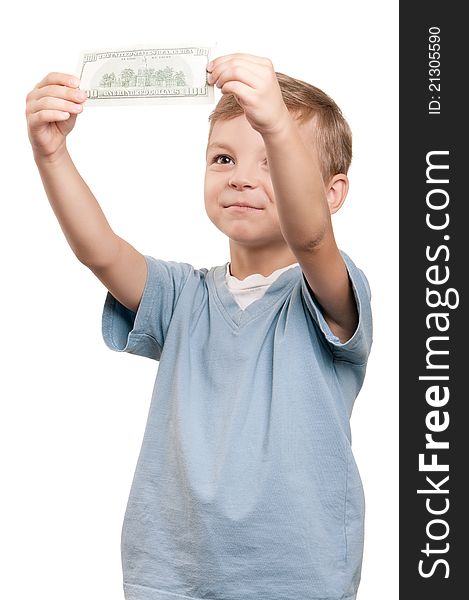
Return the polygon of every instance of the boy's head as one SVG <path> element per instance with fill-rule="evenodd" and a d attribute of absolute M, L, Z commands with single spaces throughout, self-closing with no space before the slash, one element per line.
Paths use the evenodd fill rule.
<path fill-rule="evenodd" d="M 233 94 L 224 94 L 209 117 L 210 123 L 205 181 L 205 206 L 209 217 L 215 225 L 232 239 L 256 245 L 285 241 L 280 230 L 272 183 L 267 165 L 265 148 L 262 136 L 250 126 L 244 115 L 244 111 Z M 349 127 L 336 103 L 321 90 L 307 83 L 277 72 L 277 77 L 285 104 L 296 121 L 305 146 L 316 155 L 330 206 L 331 213 L 336 212 L 345 198 L 348 188 L 347 173 L 352 159 L 352 135 Z M 262 209 L 255 211 L 232 211 L 226 216 L 226 207 L 240 199 Z"/>

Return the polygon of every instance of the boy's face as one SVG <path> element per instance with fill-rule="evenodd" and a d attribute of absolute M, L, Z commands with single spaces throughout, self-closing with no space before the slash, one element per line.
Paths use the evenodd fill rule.
<path fill-rule="evenodd" d="M 252 128 L 244 115 L 215 123 L 208 143 L 204 195 L 206 211 L 211 221 L 232 240 L 241 244 L 258 247 L 273 244 L 286 243 L 281 232 L 263 137 Z M 237 208 L 235 203 L 245 203 L 255 208 Z"/>

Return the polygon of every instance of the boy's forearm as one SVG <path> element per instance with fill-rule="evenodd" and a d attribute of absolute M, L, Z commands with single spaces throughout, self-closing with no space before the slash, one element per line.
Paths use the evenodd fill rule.
<path fill-rule="evenodd" d="M 263 135 L 281 228 L 286 241 L 292 250 L 314 247 L 317 242 L 321 240 L 330 223 L 330 214 L 321 174 L 318 166 L 317 159 L 312 150 L 306 148 L 294 122 L 289 120 L 284 128 L 274 133 Z"/>
<path fill-rule="evenodd" d="M 53 160 L 35 157 L 35 161 L 39 171 L 47 196 L 64 234 L 72 250 L 80 261 L 89 267 L 98 267 L 107 265 L 119 249 L 120 238 L 112 230 L 96 199 L 76 168 L 68 152 L 66 151 Z"/>

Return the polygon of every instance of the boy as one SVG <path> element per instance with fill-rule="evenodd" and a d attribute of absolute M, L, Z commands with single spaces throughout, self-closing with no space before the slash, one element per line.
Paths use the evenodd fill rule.
<path fill-rule="evenodd" d="M 349 416 L 363 381 L 372 340 L 371 293 L 365 276 L 335 244 L 330 215 L 340 209 L 348 190 L 347 172 L 351 158 L 351 133 L 337 105 L 318 88 L 275 72 L 270 60 L 242 53 L 216 58 L 208 67 L 210 83 L 220 88 L 223 96 L 211 116 L 205 183 L 205 207 L 210 220 L 229 237 L 231 262 L 208 269 L 142 255 L 111 230 L 95 199 L 75 169 L 65 146 L 65 137 L 73 127 L 81 102 L 68 76 L 51 72 L 28 96 L 26 113 L 33 151 L 50 203 L 77 258 L 94 272 L 108 290 L 103 311 L 102 334 L 109 349 L 146 356 L 159 362 L 148 419 L 122 529 L 122 560 L 126 600 L 355 600 L 360 578 L 363 543 L 364 495 L 351 447 Z M 67 120 L 58 113 L 71 111 Z"/>

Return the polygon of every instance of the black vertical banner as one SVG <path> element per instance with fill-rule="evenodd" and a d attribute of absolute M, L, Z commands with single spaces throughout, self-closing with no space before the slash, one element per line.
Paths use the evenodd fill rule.
<path fill-rule="evenodd" d="M 469 334 L 469 315 L 467 311 L 469 260 L 469 171 L 467 78 L 469 71 L 466 19 L 462 15 L 462 3 L 429 1 L 421 4 L 404 3 L 400 4 L 400 268 L 400 597 L 404 600 L 450 600 L 469 597 L 466 584 L 469 573 L 469 501 L 467 495 L 469 480 Z"/>

